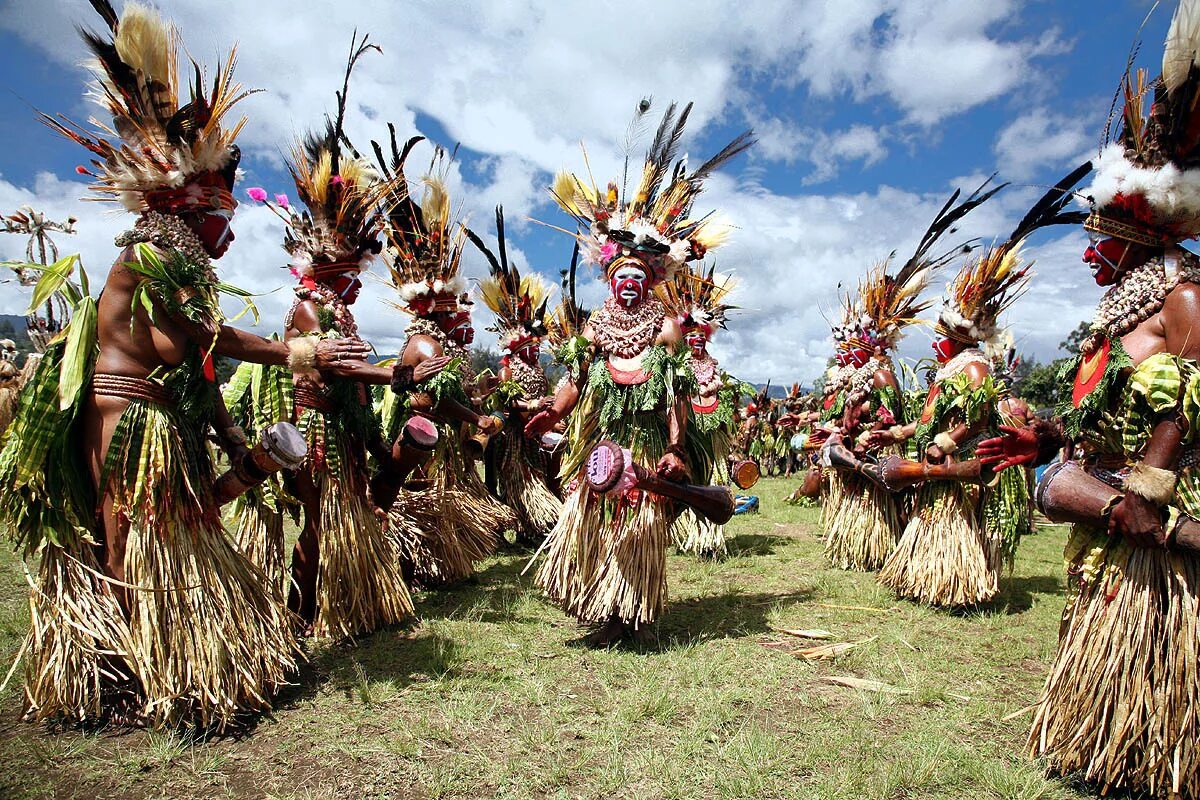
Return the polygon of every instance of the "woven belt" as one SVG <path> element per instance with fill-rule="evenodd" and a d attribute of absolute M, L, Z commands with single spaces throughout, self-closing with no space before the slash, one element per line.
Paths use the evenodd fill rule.
<path fill-rule="evenodd" d="M 332 413 L 336 411 L 334 403 L 327 397 L 307 385 L 297 385 L 294 389 L 294 401 L 296 406 L 313 410 L 323 413 Z"/>
<path fill-rule="evenodd" d="M 95 373 L 92 379 L 92 390 L 97 395 L 115 397 L 132 400 L 141 400 L 168 407 L 174 407 L 177 401 L 161 384 L 147 379 L 100 373 Z"/>

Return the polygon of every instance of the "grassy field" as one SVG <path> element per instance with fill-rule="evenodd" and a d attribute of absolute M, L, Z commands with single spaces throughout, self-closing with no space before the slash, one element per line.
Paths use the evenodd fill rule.
<path fill-rule="evenodd" d="M 1041 767 L 1022 756 L 1029 713 L 1052 654 L 1064 588 L 1061 563 L 1062 528 L 1045 528 L 1026 541 L 995 605 L 968 613 L 947 613 L 897 601 L 870 576 L 832 570 L 822 558 L 816 509 L 792 509 L 781 502 L 793 483 L 766 479 L 758 486 L 763 513 L 733 522 L 730 559 L 713 565 L 674 555 L 669 558 L 671 603 L 654 647 L 595 652 L 568 645 L 578 630 L 519 574 L 526 558 L 514 552 L 492 559 L 472 584 L 419 597 L 420 625 L 410 630 L 381 632 L 350 647 L 314 647 L 296 685 L 280 697 L 275 713 L 238 736 L 199 742 L 177 734 L 139 731 L 57 732 L 19 721 L 19 686 L 0 694 L 0 796 L 4 798 L 524 798 L 1000 798 L 1026 800 L 1092 796 L 1076 787 L 1044 778 Z M 0 556 L 0 654 L 10 663 L 25 625 L 25 589 L 21 565 L 7 552 Z M 808 660 L 798 651 L 835 643 L 858 643 L 833 659 Z M 886 684 L 884 692 L 840 685 L 830 678 L 864 678 Z M 783 630 L 828 631 L 833 639 L 810 641 Z"/>

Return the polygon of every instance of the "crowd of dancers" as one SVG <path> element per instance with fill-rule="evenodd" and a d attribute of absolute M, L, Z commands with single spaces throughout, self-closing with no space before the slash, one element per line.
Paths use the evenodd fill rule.
<path fill-rule="evenodd" d="M 646 130 L 647 154 L 604 185 L 586 170 L 558 174 L 549 189 L 575 247 L 557 288 L 509 260 L 502 207 L 492 231 L 456 220 L 442 148 L 419 174 L 408 163 L 421 137 L 404 138 L 390 125 L 367 147 L 355 147 L 343 126 L 355 65 L 378 48 L 355 34 L 330 117 L 296 142 L 286 157 L 296 200 L 252 186 L 244 194 L 277 215 L 296 296 L 275 337 L 263 338 L 229 325 L 219 298 L 248 296 L 217 278 L 216 263 L 230 245 L 239 155 L 233 108 L 244 96 L 228 59 L 184 84 L 178 76 L 179 33 L 149 7 L 92 0 L 104 27 L 83 37 L 96 65 L 96 98 L 112 121 L 80 126 L 59 115 L 43 121 L 88 151 L 93 190 L 135 216 L 97 298 L 82 275 L 50 270 L 35 295 L 59 294 L 71 320 L 21 376 L 8 349 L 0 354 L 0 522 L 31 565 L 30 630 L 22 649 L 28 717 L 221 730 L 270 705 L 301 659 L 303 639 L 345 641 L 414 618 L 413 591 L 451 586 L 469 577 L 510 532 L 534 553 L 536 586 L 586 628 L 583 642 L 597 647 L 650 636 L 667 603 L 666 552 L 670 548 L 719 559 L 735 503 L 728 486 L 750 487 L 758 474 L 806 473 L 796 501 L 820 502 L 826 556 L 839 569 L 871 571 L 899 597 L 946 609 L 992 602 L 1037 506 L 1050 520 L 1073 523 L 1066 557 L 1072 590 L 1054 663 L 1036 710 L 1029 750 L 1061 773 L 1161 797 L 1200 797 L 1200 492 L 1194 431 L 1200 411 L 1200 261 L 1179 244 L 1200 234 L 1200 2 L 1179 3 L 1158 78 L 1126 74 L 1119 131 L 1094 161 L 1073 170 L 991 243 L 955 240 L 961 220 L 1005 189 L 1003 183 L 949 196 L 903 264 L 888 257 L 866 270 L 832 329 L 835 361 L 818 393 L 793 388 L 778 402 L 726 373 L 707 349 L 729 321 L 734 283 L 708 256 L 732 231 L 724 216 L 698 206 L 707 178 L 754 144 L 747 131 L 694 169 L 679 153 L 691 106 L 638 104 L 631 131 Z M 1011 346 L 1000 320 L 1034 276 L 1020 254 L 1023 241 L 1040 228 L 1082 223 L 1092 240 L 1084 256 L 1105 292 L 1081 352 L 1064 370 L 1062 404 L 1040 417 L 1010 391 Z M 404 346 L 392 359 L 374 363 L 352 313 L 364 269 L 379 262 L 408 321 Z M 934 307 L 936 366 L 922 386 L 898 376 L 895 346 Z M 490 309 L 502 357 L 497 371 L 472 367 L 474 302 Z M 576 297 L 581 265 L 608 284 L 607 299 L 590 311 Z M 459 269 L 466 248 L 478 248 L 491 273 L 472 290 Z M 217 356 L 242 362 L 225 386 L 216 383 Z M 301 529 L 290 556 L 284 542 L 288 518 Z M 928 295 L 933 279 L 951 270 L 941 299 Z M 563 375 L 552 387 L 542 348 Z M 1032 468 L 1055 461 L 1034 488 Z"/>

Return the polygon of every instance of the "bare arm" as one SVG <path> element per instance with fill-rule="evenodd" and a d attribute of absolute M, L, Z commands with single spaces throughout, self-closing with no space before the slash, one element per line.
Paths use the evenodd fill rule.
<path fill-rule="evenodd" d="M 410 393 L 410 406 L 413 410 L 443 419 L 479 425 L 482 417 L 472 409 L 455 399 L 444 397 L 437 401 L 428 392 L 422 392 L 418 390 Z M 409 340 L 400 359 L 403 366 L 413 367 L 414 373 L 429 362 L 446 358 L 441 346 L 433 337 L 422 335 L 413 335 Z M 418 384 L 424 381 L 418 380 Z"/>

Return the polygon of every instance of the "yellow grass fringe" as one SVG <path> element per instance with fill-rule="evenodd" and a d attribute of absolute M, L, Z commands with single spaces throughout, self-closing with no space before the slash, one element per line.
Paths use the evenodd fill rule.
<path fill-rule="evenodd" d="M 77 553 L 68 553 L 62 548 L 48 543 L 44 548 L 36 575 L 30 576 L 30 625 L 25 642 L 26 716 L 35 721 L 50 719 L 78 722 L 101 719 L 106 708 L 122 705 L 122 700 L 137 710 L 137 687 L 132 672 L 124 663 L 134 651 L 124 613 L 102 577 L 92 546 L 84 544 Z"/>
<path fill-rule="evenodd" d="M 257 499 L 251 492 L 237 498 L 231 521 L 234 529 L 234 537 L 237 548 L 247 559 L 265 574 L 270 584 L 280 586 L 284 591 L 289 577 L 285 569 L 285 539 L 284 514 Z"/>
<path fill-rule="evenodd" d="M 833 565 L 844 570 L 871 571 L 880 569 L 894 548 L 902 528 L 901 518 L 897 500 L 892 494 L 857 476 L 841 473 L 843 490 L 840 503 L 826 530 L 825 553 Z"/>
<path fill-rule="evenodd" d="M 1057 655 L 1036 711 L 1029 743 L 1031 755 L 1047 757 L 1054 772 L 1079 775 L 1098 786 L 1102 795 L 1121 790 L 1157 798 L 1200 798 L 1200 564 L 1197 556 L 1111 543 L 1101 573 L 1084 586 L 1066 609 Z"/>
<path fill-rule="evenodd" d="M 685 508 L 679 515 L 672 529 L 672 534 L 678 550 L 683 553 L 690 554 L 702 559 L 717 560 L 727 557 L 728 550 L 724 526 L 715 524 L 699 516 L 691 508 Z"/>
<path fill-rule="evenodd" d="M 320 513 L 319 558 L 316 595 L 317 610 L 313 625 L 313 636 L 337 639 L 349 638 L 402 622 L 414 614 L 413 602 L 403 578 L 395 541 L 384 529 L 383 522 L 368 499 L 364 476 L 352 474 L 350 459 L 342 459 L 341 475 L 333 474 L 331 467 L 317 477 Z"/>
<path fill-rule="evenodd" d="M 520 531 L 528 538 L 543 539 L 557 522 L 562 512 L 563 503 L 548 486 L 544 475 L 536 466 L 543 460 L 536 444 L 522 436 L 515 441 L 515 434 L 504 441 L 504 452 L 499 467 L 499 484 L 502 496 L 515 514 Z"/>
<path fill-rule="evenodd" d="M 967 485 L 938 481 L 921 485 L 914 502 L 914 511 L 895 549 L 887 559 L 879 575 L 879 581 L 900 596 L 935 606 L 946 607 L 970 606 L 990 601 L 998 591 L 999 542 L 979 523 L 979 488 Z"/>

